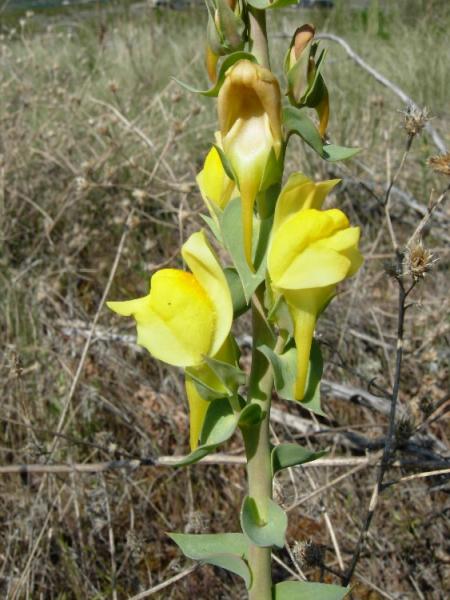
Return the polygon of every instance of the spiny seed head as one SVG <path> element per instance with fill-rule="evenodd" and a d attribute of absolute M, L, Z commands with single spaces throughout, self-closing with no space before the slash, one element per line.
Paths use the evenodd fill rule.
<path fill-rule="evenodd" d="M 408 135 L 413 137 L 420 134 L 423 129 L 429 120 L 429 116 L 428 109 L 425 107 L 421 109 L 413 105 L 409 105 L 406 110 L 407 111 L 402 111 L 404 115 L 404 128 L 408 134 Z"/>
<path fill-rule="evenodd" d="M 294 546 L 294 555 L 298 562 L 305 567 L 309 567 L 320 566 L 323 564 L 324 553 L 322 547 L 314 543 L 310 540 L 306 541 L 296 542 Z"/>
<path fill-rule="evenodd" d="M 450 153 L 445 153 L 447 154 L 433 156 L 429 158 L 428 163 L 432 170 L 438 173 L 445 175 L 450 176 Z"/>
<path fill-rule="evenodd" d="M 424 277 L 426 273 L 430 271 L 435 261 L 431 252 L 424 247 L 421 241 L 410 246 L 409 246 L 405 255 L 405 271 L 412 276 L 412 278 L 416 281 Z"/>

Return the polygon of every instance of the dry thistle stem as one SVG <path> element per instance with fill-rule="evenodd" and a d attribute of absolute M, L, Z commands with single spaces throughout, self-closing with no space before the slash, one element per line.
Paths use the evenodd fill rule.
<path fill-rule="evenodd" d="M 430 271 L 435 261 L 431 252 L 424 247 L 422 241 L 411 244 L 411 246 L 407 247 L 405 255 L 405 272 L 411 276 L 416 281 L 424 277 L 426 273 Z"/>
<path fill-rule="evenodd" d="M 429 158 L 428 164 L 433 171 L 445 175 L 450 176 L 450 152 L 442 155 L 436 155 Z"/>
<path fill-rule="evenodd" d="M 409 136 L 414 137 L 420 134 L 430 118 L 429 116 L 428 109 L 425 107 L 421 109 L 413 105 L 409 105 L 406 110 L 401 112 L 404 114 L 404 122 L 403 126 Z"/>

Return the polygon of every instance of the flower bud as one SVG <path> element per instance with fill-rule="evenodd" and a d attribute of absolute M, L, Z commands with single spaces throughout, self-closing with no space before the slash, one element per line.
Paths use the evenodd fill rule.
<path fill-rule="evenodd" d="M 245 254 L 248 264 L 252 266 L 252 244 L 253 210 L 257 194 L 264 189 L 265 180 L 269 169 L 280 157 L 282 153 L 281 108 L 281 95 L 278 81 L 269 70 L 248 60 L 241 60 L 234 64 L 227 72 L 218 97 L 218 113 L 224 153 L 234 171 L 241 196 Z"/>
<path fill-rule="evenodd" d="M 208 76 L 212 82 L 216 82 L 216 66 L 219 57 L 233 52 L 242 49 L 247 39 L 246 32 L 247 29 L 245 23 L 241 17 L 241 11 L 240 4 L 233 0 L 212 0 L 207 3 L 209 14 L 207 30 L 207 38 L 206 61 Z"/>
<path fill-rule="evenodd" d="M 305 24 L 296 30 L 293 36 L 290 47 L 285 60 L 285 71 L 288 81 L 288 88 L 287 92 L 291 104 L 299 108 L 305 106 L 315 109 L 319 117 L 319 132 L 323 138 L 325 134 L 329 118 L 329 100 L 327 88 L 320 72 L 320 67 L 324 57 L 324 52 L 316 59 L 318 44 L 314 42 L 315 28 L 309 24 Z"/>

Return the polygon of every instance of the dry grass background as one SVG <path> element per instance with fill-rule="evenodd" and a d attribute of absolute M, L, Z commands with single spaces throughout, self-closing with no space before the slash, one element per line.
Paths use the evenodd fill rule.
<path fill-rule="evenodd" d="M 169 75 L 205 83 L 202 62 L 204 12 L 156 12 L 144 7 L 122 7 L 113 14 L 99 9 L 88 16 L 70 12 L 55 17 L 27 16 L 21 22 L 3 21 L 0 42 L 0 277 L 1 379 L 0 452 L 2 465 L 90 462 L 186 453 L 188 428 L 182 382 L 177 372 L 155 362 L 133 344 L 133 328 L 99 307 L 116 258 L 118 262 L 108 298 L 131 298 L 146 291 L 150 273 L 162 266 L 179 266 L 178 244 L 199 225 L 202 206 L 194 181 L 216 124 L 212 103 L 180 91 Z M 167 531 L 230 531 L 238 529 L 238 513 L 245 486 L 242 466 L 198 465 L 182 470 L 152 467 L 93 474 L 8 474 L 0 478 L 0 596 L 9 599 L 127 599 L 172 577 L 189 565 L 165 535 Z M 288 165 L 316 178 L 344 177 L 330 203 L 343 208 L 362 229 L 362 246 L 367 258 L 364 268 L 335 301 L 320 324 L 319 334 L 326 360 L 325 379 L 367 390 L 373 377 L 382 388 L 391 388 L 396 339 L 396 285 L 384 268 L 393 257 L 380 200 L 407 144 L 399 100 L 351 62 L 340 48 L 331 44 L 326 73 L 332 97 L 331 140 L 361 147 L 362 153 L 348 164 L 327 165 L 298 142 L 289 150 Z M 432 112 L 432 125 L 449 141 L 448 4 L 434 0 L 383 4 L 384 15 L 349 10 L 342 1 L 332 13 L 284 12 L 273 21 L 275 68 L 279 70 L 288 34 L 302 21 L 314 19 L 321 29 L 342 35 L 362 57 Z M 403 482 L 388 489 L 383 497 L 358 568 L 354 598 L 437 599 L 448 597 L 450 577 L 448 482 L 443 475 Z M 428 449 L 440 455 L 448 444 L 445 415 L 448 398 L 449 321 L 448 316 L 448 247 L 450 214 L 444 205 L 429 222 L 424 238 L 438 262 L 416 290 L 406 320 L 406 353 L 399 401 L 415 427 L 437 408 L 426 429 L 441 445 Z M 300 561 L 299 543 L 311 539 L 322 546 L 328 566 L 340 568 L 331 532 L 335 534 L 343 561 L 348 564 L 371 493 L 376 471 L 369 466 L 354 473 L 350 467 L 295 469 L 278 479 L 277 496 L 290 510 L 289 549 L 276 554 L 292 572 L 301 567 L 309 578 L 334 581 L 333 575 Z M 353 399 L 342 400 L 328 385 L 322 399 L 329 419 L 321 419 L 319 434 L 302 434 L 285 425 L 273 425 L 277 437 L 331 450 L 329 456 L 350 457 L 365 454 L 351 443 L 357 433 L 376 442 L 385 430 L 387 418 Z M 416 139 L 392 195 L 393 223 L 400 241 L 405 244 L 421 218 L 420 210 L 447 185 L 448 179 L 431 171 L 426 160 L 437 151 L 426 133 Z M 176 600 L 187 597 L 233 599 L 246 598 L 239 580 L 205 565 L 152 597 Z M 94 317 L 99 318 L 79 376 L 73 384 Z M 308 419 L 299 406 L 275 401 L 277 408 Z M 389 480 L 427 469 L 393 467 Z M 237 435 L 225 450 L 240 454 L 242 443 Z M 290 575 L 276 562 L 274 575 L 279 579 Z M 302 503 L 316 486 L 326 489 Z M 336 486 L 332 479 L 347 474 Z M 245 333 L 246 319 L 237 328 Z"/>

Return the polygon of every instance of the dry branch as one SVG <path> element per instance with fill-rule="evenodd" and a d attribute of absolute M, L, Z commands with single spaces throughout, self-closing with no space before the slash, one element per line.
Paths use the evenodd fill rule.
<path fill-rule="evenodd" d="M 323 39 L 332 41 L 338 43 L 346 52 L 354 62 L 372 76 L 382 85 L 390 90 L 402 100 L 407 105 L 419 110 L 418 106 L 411 97 L 406 94 L 403 90 L 380 73 L 361 58 L 350 46 L 344 39 L 334 34 L 328 33 L 321 33 L 316 36 L 317 39 Z M 429 122 L 424 126 L 431 136 L 436 147 L 442 154 L 447 152 L 446 144 Z"/>

